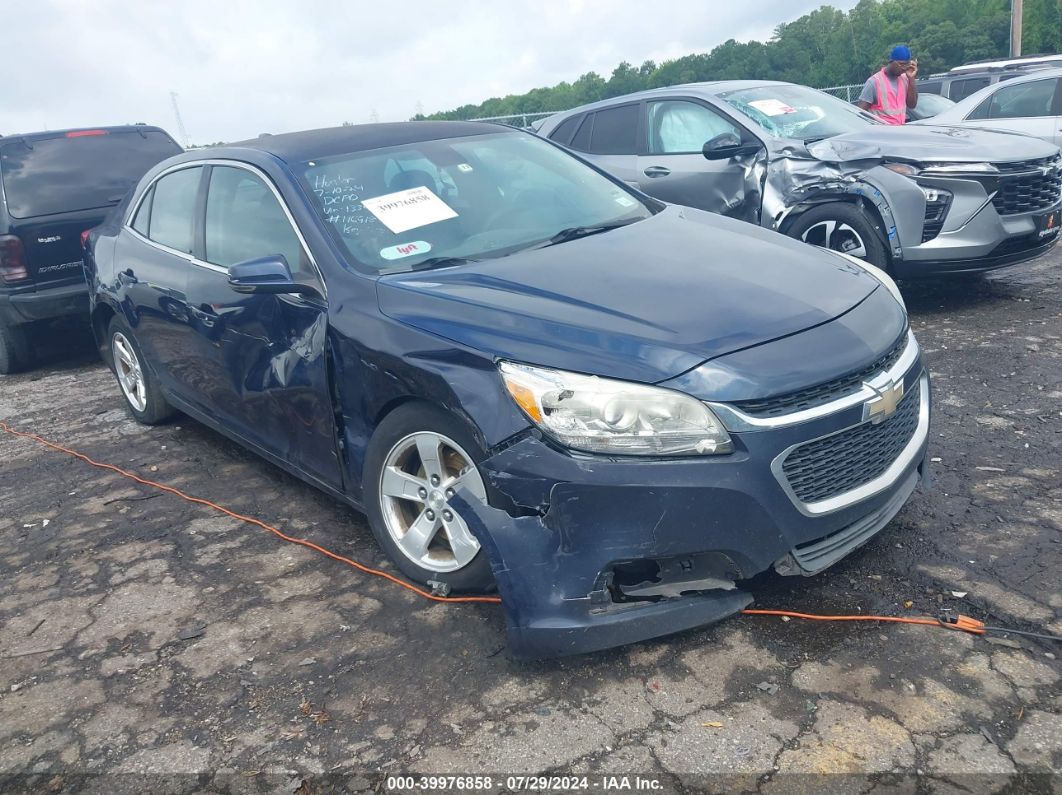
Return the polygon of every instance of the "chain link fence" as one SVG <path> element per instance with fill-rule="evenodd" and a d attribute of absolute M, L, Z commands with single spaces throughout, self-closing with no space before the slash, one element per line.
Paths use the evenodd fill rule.
<path fill-rule="evenodd" d="M 530 127 L 534 122 L 565 111 L 556 111 L 529 113 L 475 118 L 470 121 L 493 122 L 521 128 Z M 855 102 L 862 90 L 864 84 L 851 84 L 823 88 L 819 90 L 830 94 L 850 103 Z"/>
<path fill-rule="evenodd" d="M 849 85 L 845 85 L 822 88 L 821 91 L 828 93 L 850 103 L 854 102 L 859 96 L 863 88 L 863 84 L 853 84 Z"/>

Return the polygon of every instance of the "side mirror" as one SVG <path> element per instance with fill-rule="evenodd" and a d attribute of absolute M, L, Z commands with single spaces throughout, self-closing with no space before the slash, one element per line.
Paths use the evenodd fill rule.
<path fill-rule="evenodd" d="M 281 254 L 241 262 L 230 266 L 228 273 L 229 285 L 235 292 L 249 294 L 300 294 L 318 296 L 318 291 L 312 287 L 294 282 L 286 260 Z"/>
<path fill-rule="evenodd" d="M 739 137 L 733 133 L 723 133 L 706 142 L 702 148 L 702 155 L 709 160 L 724 160 L 734 157 L 754 154 L 762 148 L 758 142 L 751 142 L 743 143 Z"/>

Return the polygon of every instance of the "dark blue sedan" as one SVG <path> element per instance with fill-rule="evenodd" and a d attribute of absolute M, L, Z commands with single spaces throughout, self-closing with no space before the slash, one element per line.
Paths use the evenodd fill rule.
<path fill-rule="evenodd" d="M 723 217 L 657 202 L 535 135 L 487 124 L 422 122 L 302 132 L 187 153 L 160 163 L 88 241 L 94 333 L 135 419 L 155 425 L 179 409 L 364 513 L 383 550 L 408 578 L 446 592 L 499 591 L 508 616 L 510 648 L 519 657 L 582 652 L 687 629 L 733 614 L 752 600 L 736 583 L 772 566 L 784 574 L 815 574 L 868 540 L 896 515 L 922 477 L 929 424 L 929 382 L 899 294 L 889 277 L 864 263 Z"/>

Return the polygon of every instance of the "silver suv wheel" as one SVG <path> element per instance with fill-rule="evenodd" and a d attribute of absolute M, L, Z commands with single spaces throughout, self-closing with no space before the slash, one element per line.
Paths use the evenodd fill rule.
<path fill-rule="evenodd" d="M 823 220 L 804 231 L 800 238 L 804 242 L 844 253 L 857 258 L 867 259 L 867 247 L 859 233 L 851 225 L 833 220 Z"/>

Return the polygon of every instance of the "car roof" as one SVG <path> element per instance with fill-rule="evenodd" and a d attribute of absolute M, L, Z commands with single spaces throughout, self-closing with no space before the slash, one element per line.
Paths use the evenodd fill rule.
<path fill-rule="evenodd" d="M 1040 80 L 1062 77 L 1062 68 L 1051 68 L 1027 72 L 1015 77 L 988 85 L 971 94 L 959 101 L 952 107 L 948 108 L 939 115 L 942 122 L 948 120 L 953 115 L 964 117 L 972 108 L 977 106 L 989 96 L 1002 88 Z"/>
<path fill-rule="evenodd" d="M 516 129 L 492 123 L 455 121 L 417 121 L 410 122 L 352 125 L 272 135 L 266 134 L 250 140 L 232 143 L 216 149 L 203 149 L 195 151 L 207 157 L 218 154 L 221 149 L 253 149 L 269 154 L 285 162 L 293 162 L 433 140 L 511 131 Z"/>
<path fill-rule="evenodd" d="M 951 76 L 963 75 L 971 72 L 988 71 L 1019 71 L 1024 68 L 1038 66 L 1042 64 L 1062 63 L 1062 54 L 1036 54 L 1016 58 L 980 61 L 962 65 L 952 68 L 947 74 Z"/>
<path fill-rule="evenodd" d="M 72 133 L 83 133 L 100 130 L 108 133 L 117 132 L 161 132 L 168 135 L 165 130 L 156 126 L 140 124 L 132 125 L 119 125 L 73 128 L 58 130 L 41 131 L 0 135 L 0 141 L 20 139 L 25 140 L 39 140 L 62 137 L 67 137 Z"/>
<path fill-rule="evenodd" d="M 564 111 L 560 111 L 553 116 L 548 117 L 547 121 L 557 120 L 579 112 L 584 112 L 615 105 L 624 102 L 632 102 L 657 96 L 683 93 L 713 97 L 732 91 L 768 86 L 785 85 L 798 85 L 781 81 L 747 80 L 726 80 L 688 83 L 650 89 L 610 98 L 586 104 Z"/>

